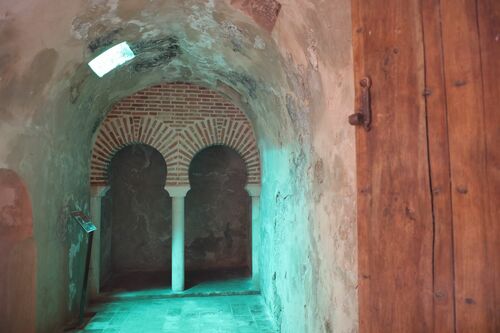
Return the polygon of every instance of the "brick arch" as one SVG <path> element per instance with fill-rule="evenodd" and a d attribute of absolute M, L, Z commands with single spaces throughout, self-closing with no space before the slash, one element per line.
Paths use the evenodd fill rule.
<path fill-rule="evenodd" d="M 134 144 L 145 144 L 151 146 L 161 153 L 165 160 L 167 167 L 167 172 L 174 167 L 174 162 L 171 157 L 175 155 L 175 148 L 172 144 L 176 139 L 177 133 L 165 124 L 151 117 L 134 118 L 132 117 L 122 117 L 116 118 L 106 119 L 102 125 L 97 136 L 92 153 L 91 168 L 91 185 L 108 185 L 108 170 L 112 159 L 116 153 L 127 146 Z"/>
<path fill-rule="evenodd" d="M 252 130 L 248 121 L 240 121 L 229 119 L 218 120 L 212 119 L 207 119 L 195 123 L 186 128 L 180 135 L 179 146 L 180 155 L 179 168 L 179 172 L 189 183 L 188 174 L 190 164 L 195 155 L 204 149 L 211 146 L 220 145 L 226 146 L 235 150 L 241 156 L 245 163 L 247 171 L 249 184 L 260 184 L 260 165 L 258 149 Z"/>
<path fill-rule="evenodd" d="M 215 145 L 225 145 L 237 151 L 246 163 L 249 184 L 260 184 L 260 159 L 257 144 L 251 124 L 242 111 L 215 92 L 200 86 L 183 83 L 166 83 L 145 89 L 123 99 L 114 106 L 103 122 L 97 133 L 92 153 L 91 164 L 91 185 L 108 186 L 108 169 L 112 158 L 120 150 L 128 145 L 140 143 L 149 145 L 159 151 L 165 159 L 167 167 L 166 185 L 189 185 L 189 166 L 193 157 L 204 148 Z"/>

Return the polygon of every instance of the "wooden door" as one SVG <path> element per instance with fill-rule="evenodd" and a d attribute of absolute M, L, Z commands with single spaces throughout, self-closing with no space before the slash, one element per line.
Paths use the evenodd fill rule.
<path fill-rule="evenodd" d="M 371 92 L 372 130 L 357 129 L 359 284 L 360 332 L 500 332 L 500 242 L 500 106 L 500 0 L 447 0 L 353 0 L 353 40 L 356 82 L 369 75 L 372 82 Z M 358 86 L 357 96 L 363 94 Z"/>

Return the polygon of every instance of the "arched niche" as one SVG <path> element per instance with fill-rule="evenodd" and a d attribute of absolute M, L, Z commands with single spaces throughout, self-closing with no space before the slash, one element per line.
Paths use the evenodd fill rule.
<path fill-rule="evenodd" d="M 0 332 L 23 332 L 30 333 L 35 331 L 36 269 L 36 251 L 33 233 L 32 207 L 28 191 L 23 181 L 14 170 L 7 169 L 0 169 L 0 301 Z"/>
<path fill-rule="evenodd" d="M 237 277 L 245 277 L 250 275 L 252 254 L 251 243 L 251 200 L 245 188 L 247 181 L 248 174 L 245 161 L 238 152 L 228 146 L 220 145 L 213 145 L 203 149 L 194 156 L 190 163 L 189 174 L 191 188 L 186 197 L 186 261 L 187 281 L 196 280 L 223 279 Z"/>
<path fill-rule="evenodd" d="M 128 274 L 146 272 L 166 271 L 170 267 L 171 257 L 171 200 L 168 193 L 164 188 L 165 180 L 168 172 L 164 158 L 157 150 L 149 146 L 141 144 L 134 144 L 125 147 L 115 154 L 109 166 L 110 188 L 103 200 L 103 218 L 101 222 L 101 282 L 112 278 L 108 287 L 115 288 L 114 283 L 122 281 Z"/>

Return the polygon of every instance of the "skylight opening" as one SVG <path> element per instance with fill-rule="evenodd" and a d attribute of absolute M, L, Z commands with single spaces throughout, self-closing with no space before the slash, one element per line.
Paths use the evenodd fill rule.
<path fill-rule="evenodd" d="M 105 51 L 95 58 L 88 63 L 91 69 L 100 77 L 102 77 L 109 72 L 117 67 L 134 58 L 135 55 L 127 43 L 128 42 L 123 42 L 116 45 Z"/>

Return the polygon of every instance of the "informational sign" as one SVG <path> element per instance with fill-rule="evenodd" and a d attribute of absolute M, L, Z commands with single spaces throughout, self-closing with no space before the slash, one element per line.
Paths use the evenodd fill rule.
<path fill-rule="evenodd" d="M 91 253 L 92 247 L 93 238 L 94 234 L 93 233 L 97 228 L 91 221 L 90 217 L 81 211 L 75 211 L 71 213 L 71 218 L 80 225 L 84 232 L 88 235 L 87 252 L 85 264 L 83 281 L 81 297 L 79 318 L 77 327 L 83 323 L 85 308 L 87 302 L 86 298 L 87 292 L 88 278 L 90 266 Z"/>
<path fill-rule="evenodd" d="M 90 217 L 86 215 L 81 211 L 76 211 L 71 213 L 72 218 L 81 226 L 84 231 L 88 234 L 95 231 L 96 230 L 96 226 L 92 223 Z"/>

